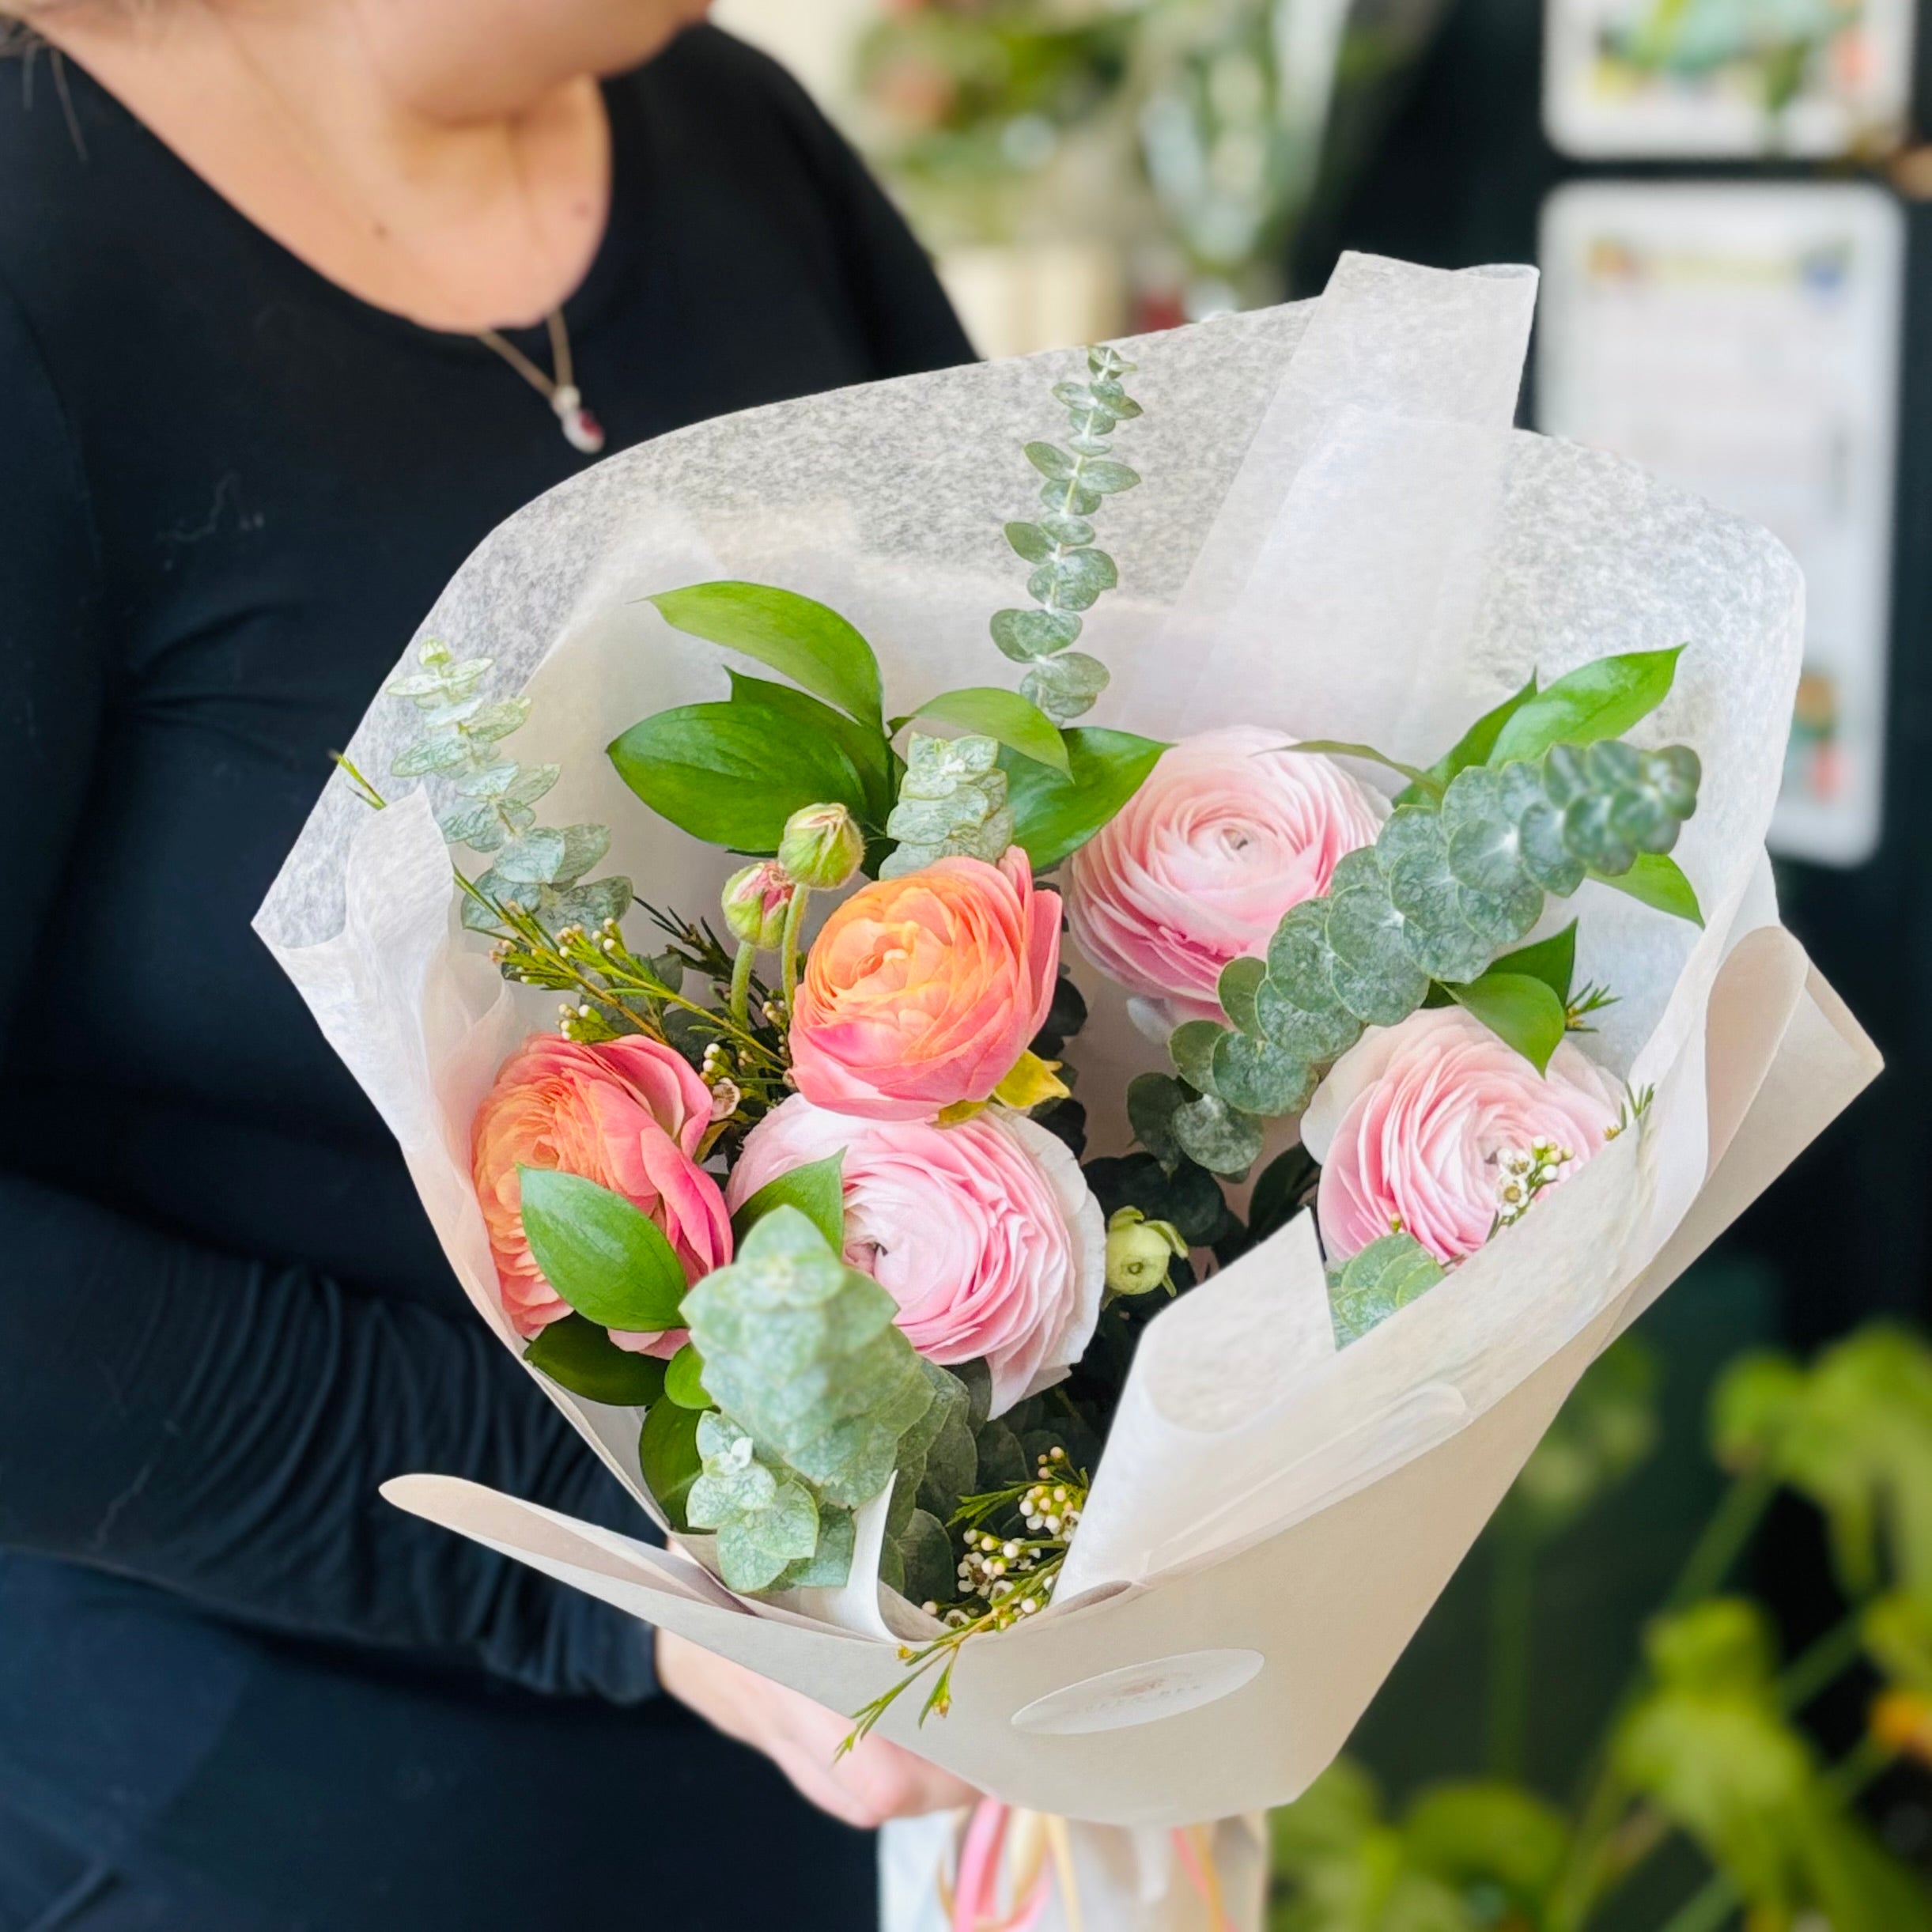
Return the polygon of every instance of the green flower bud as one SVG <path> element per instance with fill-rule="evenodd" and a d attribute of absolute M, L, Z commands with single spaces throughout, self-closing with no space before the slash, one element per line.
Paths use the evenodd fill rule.
<path fill-rule="evenodd" d="M 1137 1208 L 1125 1205 L 1110 1218 L 1107 1231 L 1106 1283 L 1110 1291 L 1122 1296 L 1136 1295 L 1163 1287 L 1174 1292 L 1169 1273 L 1171 1261 L 1187 1256 L 1187 1246 L 1172 1223 L 1150 1219 Z"/>
<path fill-rule="evenodd" d="M 845 804 L 834 803 L 809 805 L 792 813 L 785 824 L 778 849 L 778 863 L 792 880 L 811 889 L 837 889 L 847 884 L 858 870 L 864 853 L 864 837 L 856 822 Z"/>
<path fill-rule="evenodd" d="M 766 860 L 746 866 L 727 880 L 720 899 L 725 924 L 737 939 L 766 950 L 776 950 L 781 943 L 787 910 L 796 887 L 780 864 Z"/>

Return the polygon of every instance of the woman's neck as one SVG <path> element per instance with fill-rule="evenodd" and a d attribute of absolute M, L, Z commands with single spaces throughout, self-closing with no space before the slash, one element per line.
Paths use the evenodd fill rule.
<path fill-rule="evenodd" d="M 365 301 L 439 329 L 464 331 L 534 321 L 558 305 L 580 281 L 600 242 L 608 205 L 609 140 L 601 95 L 593 74 L 527 59 L 510 74 L 473 53 L 453 70 L 435 65 L 433 50 L 396 40 L 357 0 L 285 0 L 274 6 L 229 6 L 225 0 L 176 0 L 151 11 L 55 10 L 44 31 L 244 215 L 319 272 Z"/>

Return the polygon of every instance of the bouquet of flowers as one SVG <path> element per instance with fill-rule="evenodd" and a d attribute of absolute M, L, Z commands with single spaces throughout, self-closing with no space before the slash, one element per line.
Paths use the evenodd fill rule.
<path fill-rule="evenodd" d="M 447 1478 L 398 1476 L 392 1499 L 880 1727 L 997 1795 L 973 1817 L 890 1833 L 890 1925 L 1253 1923 L 1261 1881 L 1249 1811 L 1293 1797 L 1325 1765 L 1582 1371 L 1876 1071 L 1870 1045 L 1779 925 L 1762 850 L 1798 671 L 1802 587 L 1772 540 L 1616 463 L 1510 427 L 1535 282 L 1520 270 L 1447 275 L 1352 256 L 1321 301 L 1113 347 L 914 378 L 707 424 L 605 463 L 514 518 L 465 565 L 343 760 L 259 923 L 401 1140 L 438 1234 L 473 1299 L 667 1537 L 658 1548 Z"/>

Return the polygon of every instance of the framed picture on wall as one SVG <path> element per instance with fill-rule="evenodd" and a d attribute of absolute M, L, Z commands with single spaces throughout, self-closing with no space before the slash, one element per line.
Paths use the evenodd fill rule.
<path fill-rule="evenodd" d="M 1552 146 L 1577 158 L 1824 157 L 1894 138 L 1903 127 L 1910 98 L 1914 0 L 1545 0 L 1544 123 Z"/>
<path fill-rule="evenodd" d="M 1807 581 L 1806 656 L 1771 845 L 1778 853 L 1832 865 L 1854 865 L 1871 856 L 1881 837 L 1904 243 L 1903 212 L 1885 191 L 1862 183 L 1584 183 L 1560 188 L 1544 205 L 1540 248 L 1544 278 L 1536 369 L 1537 425 L 1546 432 L 1609 449 L 1772 530 L 1797 555 Z"/>

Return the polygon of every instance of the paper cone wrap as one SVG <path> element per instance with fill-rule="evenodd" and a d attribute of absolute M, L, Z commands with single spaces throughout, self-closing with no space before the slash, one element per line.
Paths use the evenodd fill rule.
<path fill-rule="evenodd" d="M 1234 720 L 1356 741 L 1426 764 L 1534 670 L 1546 681 L 1602 654 L 1687 645 L 1671 697 L 1635 737 L 1692 745 L 1704 764 L 1700 803 L 1676 851 L 1706 913 L 1701 930 L 1596 884 L 1549 906 L 1543 932 L 1579 916 L 1578 974 L 1615 991 L 1590 1052 L 1654 1099 L 1644 1118 L 1416 1303 L 1340 1352 L 1308 1216 L 1178 1301 L 1147 1329 L 1053 1607 L 961 1653 L 950 1717 L 917 1728 L 917 1696 L 895 1703 L 881 1728 L 1015 1805 L 1141 1832 L 1242 1815 L 1295 1798 L 1330 1760 L 1584 1369 L 1877 1072 L 1877 1054 L 1779 924 L 1762 843 L 1778 785 L 1804 626 L 1801 579 L 1774 539 L 1616 460 L 1511 428 L 1535 282 L 1524 269 L 1447 274 L 1351 255 L 1318 302 L 1204 323 L 1127 346 L 1146 414 L 1115 438 L 1144 486 L 1109 502 L 1105 537 L 1123 580 L 1082 637 L 1115 678 L 1090 721 L 1170 739 Z M 873 642 L 893 710 L 951 686 L 1006 681 L 985 622 L 1019 588 L 1000 527 L 1033 493 L 1022 444 L 1051 425 L 1051 386 L 1081 368 L 1072 353 L 939 373 L 784 405 L 699 426 L 608 460 L 530 507 L 487 539 L 439 599 L 422 633 L 497 660 L 493 690 L 534 699 L 518 755 L 563 764 L 554 815 L 611 824 L 611 860 L 653 904 L 705 913 L 734 861 L 656 819 L 623 789 L 601 747 L 648 713 L 723 695 L 725 655 L 665 626 L 647 595 L 720 577 L 777 583 L 832 604 Z M 456 920 L 448 855 L 420 792 L 372 814 L 342 781 L 330 785 L 257 924 L 398 1136 L 452 1266 L 481 1314 L 512 1347 L 468 1174 L 469 1123 L 497 1067 L 524 1034 L 554 1023 L 554 997 L 506 985 Z M 391 1500 L 848 1712 L 889 1688 L 902 1670 L 893 1640 L 923 1620 L 868 1582 L 770 1605 L 735 1599 L 698 1562 L 452 1479 L 397 1473 Z M 1073 1047 L 1098 1154 L 1125 1151 L 1125 1083 L 1158 1058 L 1129 1023 L 1121 995 L 1075 962 L 1094 1015 Z M 538 1378 L 637 1499 L 637 1413 L 588 1404 Z M 1089 1910 L 1094 1926 L 1200 1924 L 1199 1901 L 1141 1860 L 1132 1917 Z M 379 784 L 411 724 L 405 705 L 375 705 L 350 754 Z M 1081 1855 L 1125 1873 L 1127 1843 L 1098 1834 Z"/>

